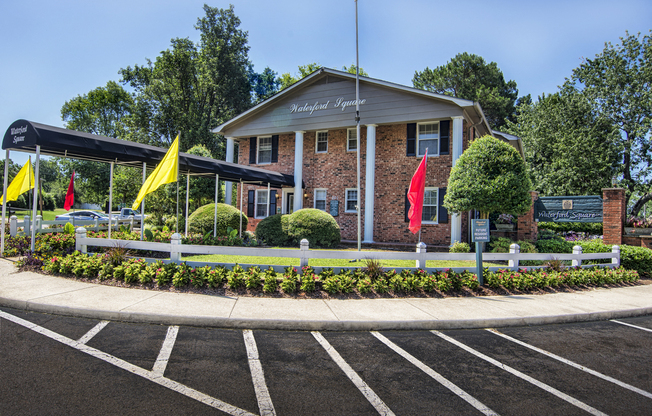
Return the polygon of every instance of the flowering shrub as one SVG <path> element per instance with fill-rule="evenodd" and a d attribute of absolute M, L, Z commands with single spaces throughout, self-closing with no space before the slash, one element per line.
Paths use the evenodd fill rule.
<path fill-rule="evenodd" d="M 647 218 L 648 219 L 639 217 L 629 216 L 626 221 L 625 225 L 626 227 L 643 228 L 652 228 L 652 216 Z"/>
<path fill-rule="evenodd" d="M 305 292 L 311 292 L 315 291 L 316 283 L 318 277 L 315 273 L 312 267 L 306 266 L 302 268 L 301 284 L 300 289 Z"/>
<path fill-rule="evenodd" d="M 495 219 L 495 223 L 500 224 L 513 224 L 514 218 L 514 216 L 510 214 L 500 214 L 496 220 Z"/>

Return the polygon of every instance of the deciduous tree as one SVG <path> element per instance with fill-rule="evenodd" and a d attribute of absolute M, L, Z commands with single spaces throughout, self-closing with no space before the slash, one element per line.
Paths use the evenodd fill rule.
<path fill-rule="evenodd" d="M 427 67 L 422 72 L 416 71 L 413 80 L 413 87 L 437 93 L 479 102 L 491 127 L 498 130 L 504 125 L 506 119 L 514 116 L 516 102 L 518 95 L 517 83 L 512 80 L 506 82 L 503 74 L 495 62 L 487 63 L 482 57 L 464 52 L 458 55 L 444 65 L 431 69 Z"/>
<path fill-rule="evenodd" d="M 485 136 L 473 141 L 469 148 L 462 154 L 451 171 L 448 186 L 443 205 L 450 211 L 454 213 L 476 210 L 480 212 L 482 218 L 487 218 L 490 213 L 496 212 L 517 215 L 522 215 L 530 209 L 531 205 L 531 183 L 527 175 L 525 163 L 521 156 L 515 148 L 491 136 Z"/>
<path fill-rule="evenodd" d="M 606 42 L 604 50 L 592 59 L 586 59 L 584 63 L 574 70 L 571 78 L 564 85 L 565 89 L 580 91 L 588 98 L 595 112 L 615 125 L 620 131 L 621 167 L 619 171 L 620 182 L 627 190 L 628 199 L 634 195 L 641 196 L 633 205 L 631 214 L 636 215 L 645 203 L 652 200 L 652 185 L 649 174 L 652 158 L 650 154 L 652 127 L 652 29 L 646 36 L 627 34 L 617 46 Z"/>

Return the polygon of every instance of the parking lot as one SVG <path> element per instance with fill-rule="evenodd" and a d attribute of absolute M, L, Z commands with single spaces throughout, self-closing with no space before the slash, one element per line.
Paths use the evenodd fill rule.
<path fill-rule="evenodd" d="M 434 331 L 332 332 L 304 332 L 164 326 L 101 321 L 25 312 L 1 307 L 0 316 L 0 414 L 275 414 L 282 415 L 361 414 L 431 415 L 508 414 L 594 414 L 627 415 L 652 413 L 652 316 L 588 323 L 493 329 Z"/>

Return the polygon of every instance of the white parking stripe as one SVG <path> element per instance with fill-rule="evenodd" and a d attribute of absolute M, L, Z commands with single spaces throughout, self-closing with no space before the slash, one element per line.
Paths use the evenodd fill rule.
<path fill-rule="evenodd" d="M 137 366 L 111 355 L 98 350 L 39 326 L 23 319 L 19 318 L 0 310 L 0 318 L 8 320 L 70 347 L 94 357 L 174 391 L 231 415 L 238 416 L 256 416 L 251 413 L 200 392 L 175 381 L 166 378 Z"/>
<path fill-rule="evenodd" d="M 631 327 L 641 330 L 645 331 L 652 332 L 652 330 L 651 329 L 638 326 L 624 322 L 616 320 L 609 320 L 612 322 Z"/>
<path fill-rule="evenodd" d="M 314 337 L 321 345 L 335 362 L 369 402 L 378 412 L 381 415 L 395 415 L 392 411 L 368 385 L 364 381 L 341 356 L 323 336 L 322 334 L 314 330 L 312 333 Z"/>
<path fill-rule="evenodd" d="M 540 353 L 573 367 L 610 382 L 644 396 L 652 399 L 652 393 L 648 392 L 595 371 L 569 360 L 534 346 L 528 344 L 517 339 L 513 338 L 494 329 L 488 329 L 486 330 L 506 339 Z"/>
<path fill-rule="evenodd" d="M 587 412 L 594 415 L 602 415 L 606 416 L 606 414 L 570 396 L 548 385 L 533 378 L 490 357 L 436 330 L 431 330 L 432 333 L 442 338 L 476 356 L 534 385 L 549 393 L 550 393 Z"/>
<path fill-rule="evenodd" d="M 89 341 L 106 326 L 109 322 L 110 321 L 101 321 L 94 327 L 78 340 L 78 342 L 82 344 L 86 344 Z"/>
<path fill-rule="evenodd" d="M 254 336 L 252 330 L 243 330 L 243 334 L 248 357 L 249 365 L 260 412 L 261 415 L 276 415 L 274 407 L 265 381 L 263 369 L 259 359 L 259 356 Z"/>
<path fill-rule="evenodd" d="M 445 387 L 454 393 L 481 412 L 486 415 L 498 415 L 498 414 L 453 383 L 404 350 L 384 336 L 378 332 L 372 331 L 371 333 L 378 339 L 390 348 Z"/>
<path fill-rule="evenodd" d="M 155 363 L 153 367 L 152 372 L 156 374 L 164 375 L 165 370 L 170 356 L 175 343 L 179 328 L 178 326 L 170 326 L 168 329 L 167 334 Z"/>

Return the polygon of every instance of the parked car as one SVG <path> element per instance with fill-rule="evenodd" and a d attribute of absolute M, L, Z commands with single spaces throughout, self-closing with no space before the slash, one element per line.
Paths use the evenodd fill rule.
<path fill-rule="evenodd" d="M 81 220 L 94 221 L 97 217 L 101 220 L 105 220 L 108 222 L 109 218 L 107 214 L 100 212 L 93 211 L 87 210 L 79 210 L 81 211 L 69 212 L 64 214 L 58 215 L 54 218 L 57 220 Z"/>
<path fill-rule="evenodd" d="M 134 219 L 138 222 L 142 221 L 143 216 L 144 215 L 140 214 L 138 210 L 134 210 L 130 208 L 122 208 L 119 214 L 111 214 L 111 218 L 116 219 L 122 219 L 120 220 L 128 219 L 132 216 L 134 216 Z M 146 219 L 147 215 L 145 215 Z"/>

